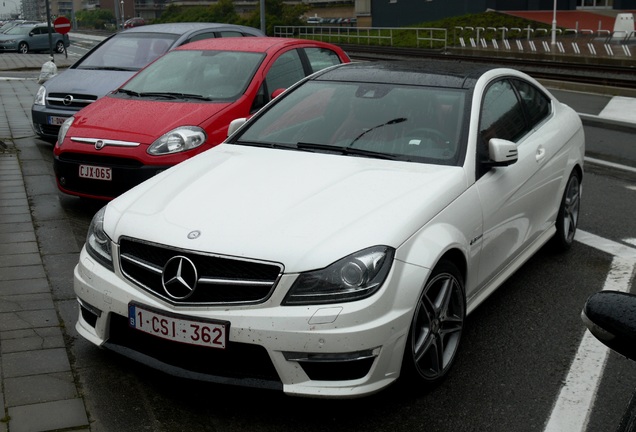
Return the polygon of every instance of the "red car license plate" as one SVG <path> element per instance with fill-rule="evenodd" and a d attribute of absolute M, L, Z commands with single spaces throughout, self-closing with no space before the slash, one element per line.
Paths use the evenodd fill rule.
<path fill-rule="evenodd" d="M 79 177 L 99 180 L 112 181 L 112 169 L 108 167 L 103 167 L 84 165 L 79 165 Z"/>
<path fill-rule="evenodd" d="M 221 349 L 226 349 L 227 337 L 229 327 L 229 322 L 206 320 L 194 320 L 187 318 L 168 315 L 162 312 L 157 312 L 133 303 L 130 303 L 128 309 L 130 327 L 143 332 L 165 339 L 188 344 Z"/>

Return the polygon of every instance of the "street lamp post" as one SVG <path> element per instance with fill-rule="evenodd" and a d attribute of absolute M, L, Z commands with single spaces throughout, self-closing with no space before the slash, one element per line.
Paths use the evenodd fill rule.
<path fill-rule="evenodd" d="M 551 45 L 555 45 L 556 43 L 556 28 L 557 22 L 556 18 L 557 4 L 557 0 L 554 0 L 553 5 L 553 13 L 552 28 L 551 41 Z"/>
<path fill-rule="evenodd" d="M 123 30 L 125 18 L 124 17 L 124 0 L 121 0 L 120 4 L 121 8 L 121 26 Z"/>

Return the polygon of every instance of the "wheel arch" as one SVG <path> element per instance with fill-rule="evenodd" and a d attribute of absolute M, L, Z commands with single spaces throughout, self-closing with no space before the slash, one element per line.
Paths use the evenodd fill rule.
<path fill-rule="evenodd" d="M 439 258 L 438 263 L 445 260 L 450 262 L 456 266 L 460 273 L 462 277 L 462 281 L 465 286 L 467 275 L 467 262 L 466 258 L 464 254 L 460 249 L 456 248 L 452 248 L 447 251 Z"/>

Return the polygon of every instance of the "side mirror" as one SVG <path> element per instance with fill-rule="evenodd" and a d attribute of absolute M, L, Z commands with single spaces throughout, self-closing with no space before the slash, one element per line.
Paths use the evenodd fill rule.
<path fill-rule="evenodd" d="M 231 122 L 228 128 L 228 133 L 227 135 L 228 137 L 235 133 L 242 126 L 246 123 L 247 119 L 248 118 L 239 118 L 232 121 Z"/>
<path fill-rule="evenodd" d="M 590 296 L 586 302 L 581 314 L 581 318 L 591 333 L 606 346 L 629 359 L 636 360 L 636 295 L 617 291 L 601 291 Z"/>
<path fill-rule="evenodd" d="M 488 141 L 489 151 L 489 157 L 493 166 L 507 166 L 515 163 L 518 159 L 518 152 L 517 145 L 510 141 L 497 138 L 493 138 Z"/>

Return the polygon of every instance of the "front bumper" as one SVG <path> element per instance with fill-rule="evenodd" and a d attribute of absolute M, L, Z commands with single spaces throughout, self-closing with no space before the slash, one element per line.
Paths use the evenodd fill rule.
<path fill-rule="evenodd" d="M 81 335 L 96 345 L 113 350 L 150 366 L 174 375 L 205 381 L 280 389 L 291 395 L 332 398 L 353 398 L 375 393 L 398 379 L 416 295 L 428 275 L 428 270 L 396 261 L 385 286 L 371 298 L 349 303 L 309 306 L 280 306 L 280 302 L 295 279 L 296 275 L 283 275 L 274 293 L 266 302 L 256 305 L 246 305 L 210 307 L 176 307 L 168 304 L 126 281 L 117 266 L 114 273 L 97 264 L 83 249 L 74 273 L 74 288 L 80 302 L 80 312 L 76 328 Z M 190 318 L 221 320 L 231 322 L 227 349 L 200 348 L 168 341 L 129 328 L 127 314 L 130 301 L 172 314 L 177 313 Z"/>
<path fill-rule="evenodd" d="M 35 133 L 41 138 L 50 142 L 56 142 L 61 123 L 61 119 L 66 119 L 76 114 L 80 109 L 54 109 L 50 107 L 42 105 L 33 105 L 31 110 L 32 120 L 32 126 Z"/>
<path fill-rule="evenodd" d="M 147 166 L 133 159 L 119 158 L 112 158 L 110 162 L 107 157 L 103 158 L 96 158 L 78 153 L 67 154 L 63 153 L 59 156 L 54 156 L 54 170 L 59 190 L 67 194 L 98 199 L 109 200 L 114 198 L 163 171 L 169 168 L 169 166 Z M 81 165 L 103 167 L 111 169 L 113 179 L 105 180 L 83 178 L 79 175 Z"/>

